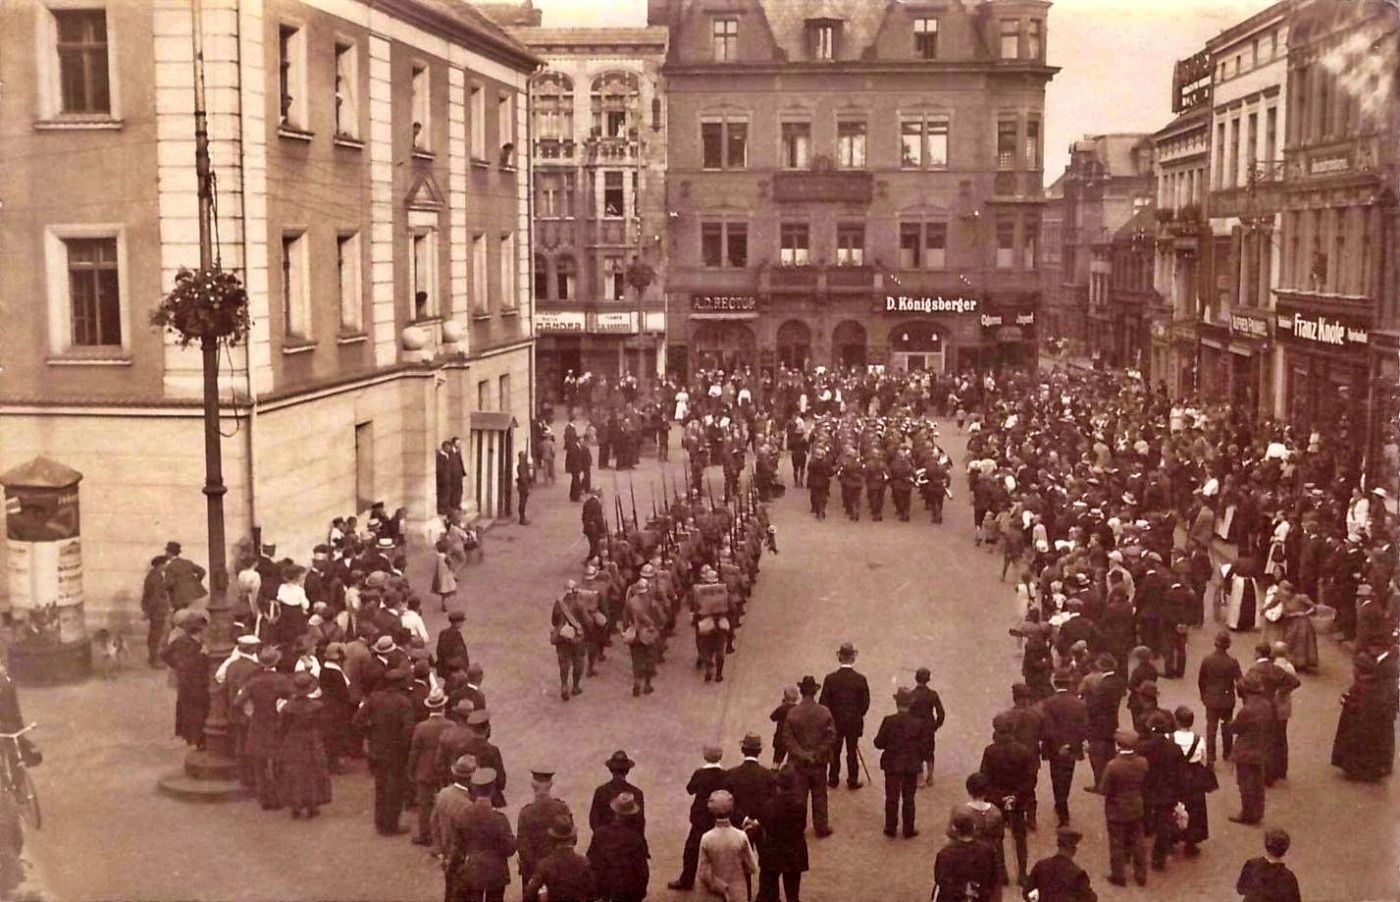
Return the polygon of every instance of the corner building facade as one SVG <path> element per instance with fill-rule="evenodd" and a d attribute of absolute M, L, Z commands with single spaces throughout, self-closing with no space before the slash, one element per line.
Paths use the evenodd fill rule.
<path fill-rule="evenodd" d="M 854 0 L 737 0 L 720 5 L 702 0 L 650 0 L 649 23 L 671 29 L 666 62 L 668 153 L 668 358 L 671 371 L 684 375 L 701 368 L 868 365 L 935 371 L 1034 364 L 1041 290 L 1040 255 L 1044 91 L 1056 70 L 1044 63 L 1049 2 L 994 0 L 974 8 L 951 2 L 878 4 Z"/>

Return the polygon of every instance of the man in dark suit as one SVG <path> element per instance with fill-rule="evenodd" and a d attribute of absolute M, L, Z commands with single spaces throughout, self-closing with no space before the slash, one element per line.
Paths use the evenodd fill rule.
<path fill-rule="evenodd" d="M 270 602 L 276 598 L 279 588 L 283 581 L 282 568 L 274 559 L 276 552 L 276 545 L 271 543 L 262 543 L 261 552 L 254 566 L 261 579 L 258 595 L 258 599 L 263 612 L 270 610 Z"/>
<path fill-rule="evenodd" d="M 462 625 L 467 617 L 463 611 L 454 611 L 448 614 L 449 625 L 440 632 L 436 645 L 436 669 L 439 676 L 445 679 L 450 671 L 450 665 L 459 659 L 465 669 L 470 663 L 468 651 L 462 631 Z"/>
<path fill-rule="evenodd" d="M 598 827 L 612 820 L 611 802 L 621 793 L 627 792 L 632 794 L 640 811 L 637 815 L 628 819 L 626 823 L 645 833 L 645 805 L 642 790 L 628 782 L 626 777 L 635 764 L 623 750 L 617 750 L 605 763 L 611 775 L 611 779 L 596 789 L 590 806 L 589 819 L 590 830 L 596 831 Z"/>
<path fill-rule="evenodd" d="M 747 733 L 741 741 L 741 752 L 743 756 L 741 763 L 727 771 L 725 788 L 732 794 L 734 802 L 732 821 L 743 829 L 754 829 L 758 831 L 756 838 L 761 838 L 763 825 L 770 819 L 777 790 L 775 775 L 759 761 L 763 746 L 761 737 L 754 733 Z M 751 820 L 756 823 L 750 825 L 746 823 Z"/>
<path fill-rule="evenodd" d="M 925 729 L 924 748 L 925 773 L 923 783 L 925 787 L 931 786 L 935 762 L 936 748 L 936 734 L 946 720 L 946 714 L 939 694 L 928 686 L 931 675 L 927 667 L 919 667 L 915 674 L 916 685 L 912 691 L 912 698 L 910 713 L 921 721 Z"/>
<path fill-rule="evenodd" d="M 601 489 L 594 489 L 589 491 L 588 498 L 584 501 L 581 513 L 582 526 L 584 535 L 589 544 L 588 559 L 598 558 L 602 538 L 606 535 L 607 526 L 601 500 Z"/>
<path fill-rule="evenodd" d="M 1098 791 L 1105 767 L 1114 752 L 1114 737 L 1118 727 L 1119 709 L 1126 691 L 1126 682 L 1116 671 L 1116 662 L 1112 655 L 1104 654 L 1098 659 L 1099 673 L 1090 690 L 1083 694 L 1088 717 L 1089 758 L 1094 774 L 1094 786 L 1085 788 L 1089 791 Z"/>
<path fill-rule="evenodd" d="M 1154 657 L 1162 657 L 1166 655 L 1165 611 L 1167 594 L 1170 588 L 1170 583 L 1162 568 L 1162 558 L 1155 550 L 1146 554 L 1146 571 L 1142 579 L 1137 585 L 1137 595 L 1135 601 L 1137 626 L 1141 642 L 1152 650 Z"/>
<path fill-rule="evenodd" d="M 690 827 L 682 855 L 682 869 L 680 877 L 667 885 L 669 889 L 681 891 L 693 890 L 698 862 L 700 841 L 704 834 L 714 826 L 714 817 L 708 807 L 709 796 L 714 791 L 727 788 L 728 772 L 721 766 L 722 750 L 719 746 L 706 746 L 703 750 L 704 765 L 693 772 L 686 789 L 692 800 L 689 817 Z"/>
<path fill-rule="evenodd" d="M 205 569 L 182 557 L 180 543 L 171 541 L 165 547 L 167 561 L 164 566 L 165 577 L 172 611 L 178 611 L 187 607 L 196 600 L 208 594 L 202 582 L 206 575 Z"/>
<path fill-rule="evenodd" d="M 854 669 L 856 651 L 850 642 L 842 644 L 838 652 L 839 668 L 824 678 L 819 703 L 831 711 L 836 730 L 836 742 L 831 755 L 829 767 L 828 786 L 834 788 L 840 783 L 840 754 L 843 743 L 846 751 L 847 784 L 850 789 L 860 788 L 858 743 L 863 731 L 863 719 L 869 708 L 869 688 L 866 678 Z"/>
<path fill-rule="evenodd" d="M 883 719 L 873 743 L 876 748 L 882 750 L 880 764 L 885 780 L 885 836 L 895 837 L 901 806 L 904 838 L 917 836 L 915 794 L 918 778 L 923 768 L 926 728 L 926 724 L 910 712 L 914 696 L 910 690 L 900 687 L 894 695 L 897 711 Z"/>
<path fill-rule="evenodd" d="M 1185 675 L 1187 660 L 1187 628 L 1195 617 L 1196 597 L 1189 584 L 1186 562 L 1178 564 L 1176 574 L 1166 594 L 1163 609 L 1163 628 L 1165 636 L 1165 653 L 1163 675 L 1167 678 L 1180 678 Z"/>
<path fill-rule="evenodd" d="M 1015 739 L 1015 720 L 1007 711 L 993 717 L 993 742 L 984 749 L 979 769 L 988 779 L 990 783 L 987 799 L 997 805 L 1013 837 L 1017 862 L 1018 883 L 1024 883 L 1028 866 L 1027 829 L 1026 808 L 1034 790 L 1038 761 L 1035 751 L 1024 746 Z"/>
<path fill-rule="evenodd" d="M 368 734 L 368 759 L 374 779 L 374 817 L 376 829 L 382 836 L 403 834 L 399 819 L 405 800 L 408 763 L 414 719 L 412 704 L 407 693 L 412 674 L 406 669 L 395 669 L 386 674 L 379 687 L 369 697 L 365 705 L 357 715 Z"/>
<path fill-rule="evenodd" d="M 460 510 L 463 497 L 463 484 L 466 474 L 464 458 L 459 437 L 453 436 L 450 441 L 449 456 L 447 464 L 447 483 L 448 493 L 447 502 L 449 511 L 455 511 Z"/>
<path fill-rule="evenodd" d="M 437 792 L 443 788 L 437 762 L 438 743 L 443 733 L 454 725 L 443 713 L 447 700 L 441 689 L 435 688 L 429 694 L 424 703 L 429 715 L 414 727 L 410 741 L 408 769 L 415 788 L 415 800 L 418 810 L 418 830 L 413 840 L 414 844 L 426 846 L 431 844 L 430 819 Z"/>
<path fill-rule="evenodd" d="M 1097 895 L 1093 892 L 1088 874 L 1073 861 L 1082 833 L 1061 825 L 1056 834 L 1057 853 L 1042 859 L 1033 866 L 1023 890 L 1028 893 L 1038 891 L 1038 899 L 1044 902 L 1095 902 Z"/>
<path fill-rule="evenodd" d="M 1041 754 L 1049 764 L 1055 812 L 1060 827 L 1064 827 L 1070 820 L 1068 801 L 1077 762 L 1083 758 L 1088 735 L 1088 712 L 1084 701 L 1070 691 L 1074 673 L 1064 668 L 1056 671 L 1052 679 L 1056 693 L 1038 703 L 1042 716 L 1042 730 L 1040 740 Z"/>
<path fill-rule="evenodd" d="M 450 474 L 452 467 L 452 455 L 450 442 L 444 440 L 435 455 L 435 480 L 437 513 L 444 516 L 452 510 L 450 503 L 451 491 Z"/>
<path fill-rule="evenodd" d="M 477 762 L 479 768 L 491 768 L 495 775 L 495 787 L 491 797 L 491 803 L 494 808 L 505 808 L 506 802 L 503 794 L 506 786 L 507 777 L 500 749 L 489 741 L 490 723 L 489 712 L 483 708 L 477 708 L 468 713 L 466 722 L 471 735 L 465 743 L 459 747 L 459 754 L 471 755 Z"/>
<path fill-rule="evenodd" d="M 1264 695 L 1264 686 L 1252 673 L 1241 681 L 1239 690 L 1244 703 L 1227 730 L 1236 738 L 1232 756 L 1241 800 L 1241 813 L 1228 818 L 1233 822 L 1245 824 L 1259 824 L 1263 819 L 1265 807 L 1265 780 L 1272 747 L 1275 713 L 1273 702 Z"/>
<path fill-rule="evenodd" d="M 1146 886 L 1147 863 L 1143 840 L 1145 805 L 1142 789 L 1148 770 L 1148 762 L 1136 754 L 1137 735 L 1132 731 L 1124 730 L 1116 733 L 1117 754 L 1104 768 L 1100 789 L 1104 797 L 1105 813 L 1110 850 L 1110 869 L 1109 882 L 1117 886 L 1125 886 L 1124 867 L 1125 859 L 1131 858 L 1136 884 Z"/>
<path fill-rule="evenodd" d="M 805 803 L 810 790 L 812 822 L 815 834 L 820 838 L 831 834 L 828 816 L 826 774 L 829 760 L 835 749 L 836 729 L 832 713 L 816 700 L 818 685 L 814 677 L 807 675 L 798 684 L 801 699 L 788 714 L 783 726 L 784 744 L 799 776 L 798 793 Z"/>
<path fill-rule="evenodd" d="M 1098 628 L 1093 620 L 1083 616 L 1083 601 L 1078 598 L 1070 598 L 1066 603 L 1066 610 L 1069 614 L 1068 618 L 1061 624 L 1056 642 L 1056 649 L 1061 661 L 1068 661 L 1070 654 L 1070 649 L 1077 641 L 1084 641 L 1091 652 L 1100 651 L 1101 640 Z"/>
<path fill-rule="evenodd" d="M 961 902 L 968 899 L 988 900 L 1001 882 L 996 852 L 991 845 L 978 839 L 976 822 L 970 813 L 960 811 L 953 815 L 950 841 L 936 855 L 932 902 Z"/>
<path fill-rule="evenodd" d="M 1274 656 L 1273 647 L 1267 642 L 1260 642 L 1255 645 L 1256 661 L 1245 675 L 1245 679 L 1255 678 L 1261 686 L 1261 693 L 1268 702 L 1274 716 L 1269 725 L 1269 754 L 1266 760 L 1264 777 L 1266 786 L 1271 786 L 1275 780 L 1286 775 L 1286 740 L 1280 740 L 1284 725 L 1279 716 L 1281 700 L 1286 705 L 1290 693 L 1302 684 L 1297 676 L 1283 669 L 1273 661 Z"/>
<path fill-rule="evenodd" d="M 1236 685 L 1242 678 L 1241 664 L 1229 654 L 1232 639 L 1228 632 L 1222 631 L 1215 638 L 1215 650 L 1202 660 L 1198 675 L 1198 688 L 1206 715 L 1206 766 L 1213 768 L 1216 760 L 1217 730 L 1220 729 L 1223 755 L 1227 760 L 1231 757 L 1233 738 L 1230 727 L 1236 701 Z"/>

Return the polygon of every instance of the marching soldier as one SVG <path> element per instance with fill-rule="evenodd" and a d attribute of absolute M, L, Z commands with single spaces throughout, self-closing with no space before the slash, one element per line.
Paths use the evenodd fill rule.
<path fill-rule="evenodd" d="M 588 613 L 585 609 L 576 583 L 570 579 L 563 595 L 555 603 L 551 618 L 551 642 L 555 646 L 559 668 L 561 700 L 568 702 L 572 696 L 581 694 L 581 681 L 585 658 L 589 647 L 587 636 Z"/>
<path fill-rule="evenodd" d="M 843 507 L 849 519 L 858 522 L 860 518 L 860 499 L 861 491 L 865 484 L 861 463 L 852 450 L 848 448 L 838 463 L 836 476 L 840 484 Z"/>
<path fill-rule="evenodd" d="M 701 582 L 694 587 L 697 647 L 699 664 L 703 667 L 705 682 L 722 682 L 727 642 L 730 625 L 728 621 L 728 600 L 726 588 L 719 584 L 719 574 L 711 567 L 707 565 L 701 569 Z"/>
<path fill-rule="evenodd" d="M 602 609 L 602 592 L 604 588 L 599 569 L 591 563 L 585 567 L 582 584 L 576 590 L 580 610 L 583 615 L 583 636 L 586 658 L 586 676 L 596 676 L 596 663 L 606 660 L 604 646 L 607 638 L 608 620 Z"/>
<path fill-rule="evenodd" d="M 907 523 L 910 518 L 910 505 L 915 473 L 909 450 L 902 447 L 889 467 L 889 483 L 894 505 L 899 519 Z"/>
<path fill-rule="evenodd" d="M 629 646 L 633 676 L 632 695 L 651 694 L 654 690 L 651 682 L 655 672 L 653 656 L 654 646 L 659 640 L 659 630 L 654 619 L 649 580 L 642 578 L 629 588 L 623 610 L 624 639 Z"/>
<path fill-rule="evenodd" d="M 867 497 L 871 511 L 872 520 L 878 522 L 882 521 L 885 490 L 888 479 L 888 473 L 878 451 L 872 451 L 865 461 L 862 471 Z"/>
<path fill-rule="evenodd" d="M 806 468 L 806 483 L 808 487 L 812 513 L 821 521 L 826 518 L 826 508 L 829 497 L 831 477 L 830 459 L 824 446 L 818 446 Z"/>

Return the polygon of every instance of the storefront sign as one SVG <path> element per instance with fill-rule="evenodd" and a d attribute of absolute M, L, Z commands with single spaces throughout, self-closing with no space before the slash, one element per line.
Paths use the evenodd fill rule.
<path fill-rule="evenodd" d="M 1246 313 L 1232 312 L 1230 316 L 1230 330 L 1233 335 L 1263 340 L 1269 339 L 1271 333 L 1269 321 L 1266 317 L 1259 315 Z"/>
<path fill-rule="evenodd" d="M 629 312 L 610 312 L 593 314 L 593 322 L 590 331 L 598 333 L 621 334 L 629 334 L 637 332 L 633 313 Z"/>
<path fill-rule="evenodd" d="M 758 297 L 750 295 L 693 295 L 691 299 L 691 311 L 697 313 L 754 312 L 758 310 Z"/>
<path fill-rule="evenodd" d="M 1035 312 L 1002 313 L 982 313 L 980 320 L 983 328 L 990 329 L 1006 326 L 1027 327 L 1035 325 Z"/>
<path fill-rule="evenodd" d="M 566 332 L 584 332 L 586 328 L 586 321 L 585 314 L 581 312 L 536 312 L 534 319 L 537 332 L 549 332 L 553 333 Z"/>
<path fill-rule="evenodd" d="M 1276 325 L 1281 337 L 1297 344 L 1316 347 L 1345 349 L 1365 347 L 1369 344 L 1369 324 L 1356 317 L 1323 314 L 1284 307 L 1281 303 L 1276 318 Z"/>
<path fill-rule="evenodd" d="M 883 312 L 901 314 L 976 314 L 980 308 L 979 299 L 975 298 L 932 296 L 885 296 Z"/>
<path fill-rule="evenodd" d="M 1333 154 L 1333 155 L 1310 158 L 1308 162 L 1308 169 L 1309 175 L 1322 175 L 1348 171 L 1350 167 L 1350 162 L 1347 154 Z"/>

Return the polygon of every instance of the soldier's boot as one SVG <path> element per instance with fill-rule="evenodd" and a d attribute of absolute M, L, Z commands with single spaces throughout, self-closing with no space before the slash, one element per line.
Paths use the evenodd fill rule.
<path fill-rule="evenodd" d="M 562 700 L 566 702 L 570 700 L 571 696 L 570 690 L 566 682 L 565 684 L 561 684 L 560 695 Z"/>
<path fill-rule="evenodd" d="M 643 686 L 643 694 L 650 694 L 654 692 L 654 688 L 652 684 L 652 677 L 648 677 L 644 679 Z"/>
<path fill-rule="evenodd" d="M 632 695 L 636 697 L 640 696 L 642 684 L 640 680 L 634 679 L 632 687 Z"/>
<path fill-rule="evenodd" d="M 708 683 L 712 682 L 714 678 L 714 667 L 712 662 L 708 657 L 703 661 L 704 673 L 704 681 Z"/>

